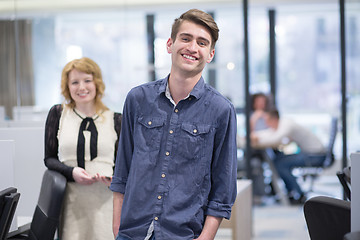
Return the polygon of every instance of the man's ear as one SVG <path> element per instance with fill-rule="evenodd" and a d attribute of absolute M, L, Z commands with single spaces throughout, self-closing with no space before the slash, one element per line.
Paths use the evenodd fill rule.
<path fill-rule="evenodd" d="M 173 42 L 171 38 L 169 38 L 166 44 L 167 48 L 167 51 L 170 55 L 172 53 L 172 49 L 171 49 Z"/>
<path fill-rule="evenodd" d="M 207 61 L 205 62 L 210 63 L 214 57 L 215 53 L 215 49 L 214 47 L 211 51 L 210 49 L 209 57 Z"/>

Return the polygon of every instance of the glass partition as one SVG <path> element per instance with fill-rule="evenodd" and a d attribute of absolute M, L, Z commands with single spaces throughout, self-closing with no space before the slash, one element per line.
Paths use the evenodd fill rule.
<path fill-rule="evenodd" d="M 356 0 L 351 1 L 345 1 L 345 22 L 346 56 L 346 67 L 347 89 L 347 137 L 348 153 L 349 155 L 354 152 L 360 151 L 360 78 L 360 5 L 360 1 Z"/>
<path fill-rule="evenodd" d="M 127 92 L 133 87 L 150 80 L 148 72 L 153 69 L 158 79 L 164 77 L 170 72 L 170 58 L 166 51 L 166 42 L 170 34 L 172 22 L 178 15 L 193 6 L 212 13 L 220 28 L 220 37 L 216 47 L 215 61 L 207 66 L 204 75 L 205 79 L 233 102 L 237 110 L 245 107 L 243 43 L 243 16 L 242 3 L 237 1 L 222 3 L 213 2 L 204 4 L 133 5 L 124 3 L 114 7 L 106 4 L 95 6 L 95 1 L 85 7 L 75 3 L 53 3 L 43 0 L 34 1 L 36 6 L 28 1 L 4 0 L 0 2 L 0 62 L 0 105 L 5 106 L 7 118 L 14 119 L 12 108 L 16 106 L 35 106 L 46 111 L 54 104 L 61 102 L 60 87 L 61 70 L 67 61 L 83 56 L 91 57 L 100 65 L 106 86 L 104 102 L 112 109 L 121 112 Z M 249 24 L 250 92 L 270 92 L 269 77 L 269 37 L 268 12 L 270 8 L 276 10 L 277 89 L 276 101 L 281 112 L 292 116 L 310 126 L 314 126 L 313 130 L 325 139 L 327 122 L 330 116 L 340 116 L 341 97 L 340 84 L 340 62 L 339 11 L 337 0 L 319 4 L 283 4 L 270 5 L 255 1 L 250 3 Z M 347 65 L 349 152 L 359 150 L 360 123 L 359 100 L 360 57 L 359 36 L 360 32 L 359 1 L 350 1 L 346 6 Z M 153 65 L 148 63 L 148 41 L 146 16 L 150 14 L 154 16 L 154 50 L 155 60 Z M 244 123 L 241 121 L 241 129 L 242 135 Z"/>

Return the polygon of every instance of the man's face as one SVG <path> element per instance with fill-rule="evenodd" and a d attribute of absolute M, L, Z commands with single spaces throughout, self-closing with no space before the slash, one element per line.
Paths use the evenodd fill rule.
<path fill-rule="evenodd" d="M 215 50 L 211 48 L 211 43 L 212 39 L 210 33 L 206 27 L 194 23 L 189 21 L 184 21 L 181 25 L 174 42 L 170 37 L 167 43 L 167 49 L 168 53 L 172 54 L 172 70 L 186 72 L 190 73 L 195 74 L 201 73 L 206 64 L 206 63 L 210 63 L 214 56 Z"/>
<path fill-rule="evenodd" d="M 275 117 L 273 117 L 268 114 L 266 114 L 265 117 L 265 121 L 267 126 L 271 128 L 276 129 L 278 128 L 278 124 L 279 120 Z"/>

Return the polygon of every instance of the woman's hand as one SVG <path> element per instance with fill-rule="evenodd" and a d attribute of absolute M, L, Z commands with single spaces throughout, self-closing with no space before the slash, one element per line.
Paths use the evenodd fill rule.
<path fill-rule="evenodd" d="M 89 185 L 97 181 L 97 180 L 89 175 L 85 170 L 85 169 L 78 167 L 74 167 L 72 174 L 75 181 L 76 182 L 83 185 Z"/>
<path fill-rule="evenodd" d="M 112 179 L 112 177 L 102 176 L 100 176 L 100 181 L 103 182 L 108 188 L 110 186 Z"/>
<path fill-rule="evenodd" d="M 112 179 L 112 177 L 102 176 L 98 173 L 92 177 L 93 180 L 98 182 L 102 182 L 108 187 L 110 186 Z"/>
<path fill-rule="evenodd" d="M 93 176 L 91 176 L 87 173 L 85 169 L 79 167 L 75 167 L 73 170 L 73 177 L 75 181 L 76 182 L 80 184 L 87 185 L 89 185 L 95 182 L 102 182 L 108 187 L 110 186 L 112 179 L 112 177 L 110 177 L 102 176 L 98 173 Z"/>

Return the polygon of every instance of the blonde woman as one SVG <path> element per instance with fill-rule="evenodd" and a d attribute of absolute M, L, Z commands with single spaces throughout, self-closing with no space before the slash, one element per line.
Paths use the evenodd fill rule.
<path fill-rule="evenodd" d="M 102 99 L 105 87 L 99 66 L 91 59 L 84 57 L 67 63 L 62 72 L 61 87 L 62 94 L 65 99 L 65 103 L 55 105 L 50 109 L 45 126 L 45 165 L 50 169 L 61 173 L 68 179 L 66 195 L 63 207 L 62 219 L 59 233 L 62 240 L 77 240 L 92 239 L 97 240 L 113 238 L 112 231 L 112 193 L 108 188 L 111 182 L 115 158 L 121 125 L 121 114 L 112 112 L 103 104 Z"/>

